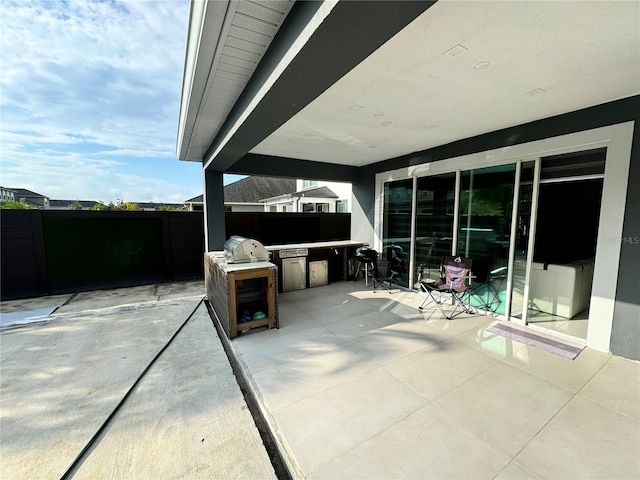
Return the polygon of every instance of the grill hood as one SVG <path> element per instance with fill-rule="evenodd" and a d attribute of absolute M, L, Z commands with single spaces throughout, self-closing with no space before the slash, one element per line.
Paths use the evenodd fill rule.
<path fill-rule="evenodd" d="M 258 240 L 250 239 L 240 236 L 232 236 L 224 243 L 224 253 L 229 263 L 245 263 L 269 261 L 269 254 L 263 245 Z"/>

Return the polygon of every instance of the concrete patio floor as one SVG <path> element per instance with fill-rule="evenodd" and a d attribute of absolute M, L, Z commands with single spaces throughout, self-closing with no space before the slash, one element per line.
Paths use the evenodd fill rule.
<path fill-rule="evenodd" d="M 229 345 L 267 420 L 295 478 L 351 478 L 640 479 L 640 363 L 586 348 L 574 361 L 496 335 L 486 330 L 496 320 L 480 315 L 461 315 L 447 322 L 436 311 L 418 312 L 422 296 L 405 291 L 375 292 L 362 281 L 340 283 L 279 295 L 280 329 L 258 330 L 229 341 L 219 338 L 203 302 L 203 282 L 148 286 L 1 303 L 3 328 L 0 332 L 0 479 L 65 478 L 155 479 L 174 478 L 277 478 L 222 346 Z"/>
<path fill-rule="evenodd" d="M 274 470 L 204 303 L 204 283 L 199 281 L 62 295 L 2 303 L 3 329 L 0 334 L 0 477 L 4 480 L 73 478 L 77 479 L 276 478 Z"/>

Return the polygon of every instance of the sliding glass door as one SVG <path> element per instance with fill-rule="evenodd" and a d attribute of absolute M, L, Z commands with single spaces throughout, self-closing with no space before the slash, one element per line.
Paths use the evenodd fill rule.
<path fill-rule="evenodd" d="M 459 202 L 458 238 L 456 253 L 472 259 L 474 279 L 472 281 L 478 285 L 475 291 L 479 294 L 474 300 L 480 306 L 484 306 L 497 313 L 504 314 L 506 282 L 502 281 L 508 273 L 509 244 L 512 216 L 513 194 L 516 167 L 514 163 L 500 166 L 466 171 L 462 172 Z"/>
<path fill-rule="evenodd" d="M 527 300 L 526 320 L 528 324 L 583 339 L 587 338 L 593 277 L 597 246 L 606 154 L 606 148 L 596 150 L 566 154 L 542 158 L 538 193 L 536 226 Z"/>
<path fill-rule="evenodd" d="M 489 293 L 483 305 L 504 319 L 528 325 L 534 329 L 554 330 L 574 338 L 582 337 L 589 346 L 605 351 L 609 350 L 617 290 L 616 280 L 621 263 L 626 194 L 632 185 L 627 182 L 633 142 L 633 122 L 627 122 L 563 135 L 440 159 L 417 156 L 409 166 L 377 173 L 375 177 L 375 215 L 371 237 L 377 249 L 394 244 L 401 248 L 405 261 L 405 286 L 410 282 L 420 264 L 433 268 L 444 253 L 468 254 L 482 271 L 471 280 L 479 285 L 483 272 L 487 279 L 503 276 L 493 283 L 499 303 Z"/>
<path fill-rule="evenodd" d="M 471 258 L 473 262 L 474 306 L 495 314 L 508 315 L 510 306 L 512 317 L 524 321 L 525 290 L 534 185 L 534 161 L 528 161 L 406 179 L 384 183 L 382 256 L 394 255 L 401 259 L 404 267 L 402 276 L 396 280 L 398 284 L 408 287 L 410 259 L 414 275 L 418 270 L 437 273 L 442 257 L 453 254 Z"/>
<path fill-rule="evenodd" d="M 414 270 L 418 270 L 422 264 L 424 269 L 438 270 L 442 256 L 451 255 L 454 223 L 456 173 L 444 174 L 418 178 L 417 185 L 416 214 L 416 226 Z"/>
<path fill-rule="evenodd" d="M 473 261 L 472 282 L 474 286 L 471 304 L 482 310 L 503 316 L 520 323 L 534 323 L 545 326 L 560 325 L 572 336 L 586 337 L 591 283 L 596 246 L 606 150 L 600 149 L 595 151 L 566 154 L 534 160 L 522 161 L 481 168 L 453 171 L 384 183 L 382 256 L 392 255 L 402 260 L 403 274 L 396 279 L 399 285 L 407 286 L 418 270 L 437 273 L 442 257 L 451 254 L 467 257 Z"/>
<path fill-rule="evenodd" d="M 383 251 L 378 253 L 384 258 L 392 255 L 400 260 L 402 271 L 401 275 L 395 277 L 395 283 L 407 287 L 409 281 L 408 268 L 411 239 L 412 209 L 413 197 L 413 179 L 406 179 L 397 181 L 385 183 L 384 188 L 384 212 L 382 245 Z"/>

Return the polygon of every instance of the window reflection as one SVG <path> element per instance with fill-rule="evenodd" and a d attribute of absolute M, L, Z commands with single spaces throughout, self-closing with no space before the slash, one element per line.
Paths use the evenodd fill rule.
<path fill-rule="evenodd" d="M 451 254 L 452 246 L 455 197 L 455 172 L 447 174 L 419 178 L 417 188 L 416 223 L 415 258 L 416 270 L 421 265 L 427 269 L 438 269 L 442 256 Z"/>
<path fill-rule="evenodd" d="M 411 236 L 411 222 L 413 187 L 413 179 L 403 180 L 385 183 L 384 192 L 383 252 L 378 252 L 385 258 L 392 256 L 400 260 L 402 271 L 401 275 L 394 277 L 395 283 L 407 287 L 408 283 L 407 266 L 409 259 Z"/>
<path fill-rule="evenodd" d="M 515 174 L 516 164 L 500 166 L 466 171 L 462 173 L 460 194 L 457 253 L 473 259 L 473 274 L 475 278 L 478 306 L 484 307 L 498 313 L 504 313 L 506 280 L 508 267 L 509 239 L 510 235 Z"/>

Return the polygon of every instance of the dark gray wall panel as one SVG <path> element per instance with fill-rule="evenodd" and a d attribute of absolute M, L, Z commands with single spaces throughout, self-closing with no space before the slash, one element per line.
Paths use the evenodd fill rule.
<path fill-rule="evenodd" d="M 624 221 L 621 250 L 611 342 L 611 353 L 635 360 L 640 360 L 640 122 L 638 118 L 635 122 Z"/>
<path fill-rule="evenodd" d="M 358 181 L 358 168 L 356 167 L 318 162 L 255 154 L 247 154 L 240 160 L 233 165 L 226 173 L 261 175 L 301 179 L 307 179 L 353 183 Z"/>
<path fill-rule="evenodd" d="M 547 138 L 573 133 L 619 123 L 637 120 L 640 116 L 640 95 L 556 116 L 461 140 L 427 150 L 375 163 L 369 166 L 377 172 L 382 172 L 435 161 L 531 142 Z"/>
<path fill-rule="evenodd" d="M 226 240 L 225 221 L 224 198 L 223 174 L 219 172 L 210 170 L 204 170 L 205 190 L 204 201 L 205 215 L 205 243 L 206 251 L 215 251 L 222 250 Z"/>

